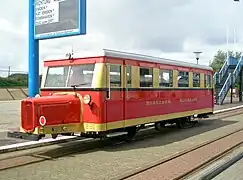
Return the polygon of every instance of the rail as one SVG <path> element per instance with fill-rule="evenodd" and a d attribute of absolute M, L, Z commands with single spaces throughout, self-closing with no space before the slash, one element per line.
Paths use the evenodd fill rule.
<path fill-rule="evenodd" d="M 120 180 L 126 179 L 128 180 L 143 179 L 150 176 L 151 180 L 156 178 L 161 177 L 159 172 L 168 169 L 168 167 L 174 167 L 177 163 L 178 170 L 171 168 L 171 171 L 176 171 L 176 173 L 167 173 L 169 174 L 163 173 L 163 177 L 167 176 L 167 178 L 180 179 L 186 178 L 203 167 L 213 162 L 218 158 L 223 156 L 234 149 L 238 147 L 243 143 L 242 139 L 240 138 L 243 133 L 243 129 L 239 129 L 234 131 L 220 137 L 210 140 L 181 152 L 178 153 L 167 158 L 161 159 L 155 162 L 135 170 L 133 170 L 122 176 L 115 178 Z M 203 158 L 200 157 L 199 154 L 204 154 L 208 149 L 212 149 L 218 147 L 219 151 L 215 152 L 211 151 L 211 153 Z M 190 164 L 190 166 L 186 167 L 187 164 Z M 229 139 L 233 140 L 229 142 Z M 195 158 L 190 158 L 193 156 Z M 182 161 L 183 158 L 184 164 Z"/>

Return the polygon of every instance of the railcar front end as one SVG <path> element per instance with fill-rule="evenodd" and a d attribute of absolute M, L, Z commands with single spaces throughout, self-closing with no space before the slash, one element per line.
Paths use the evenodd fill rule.
<path fill-rule="evenodd" d="M 96 58 L 82 61 L 78 60 L 55 61 L 45 62 L 45 67 L 42 79 L 40 93 L 33 98 L 28 98 L 21 101 L 21 119 L 20 132 L 9 132 L 9 136 L 13 137 L 17 137 L 25 139 L 38 140 L 46 135 L 50 135 L 55 139 L 59 134 L 64 135 L 73 135 L 74 133 L 89 134 L 98 135 L 105 130 L 104 114 L 103 110 L 105 106 L 102 101 L 105 91 L 106 82 L 104 78 L 105 68 L 102 57 Z"/>

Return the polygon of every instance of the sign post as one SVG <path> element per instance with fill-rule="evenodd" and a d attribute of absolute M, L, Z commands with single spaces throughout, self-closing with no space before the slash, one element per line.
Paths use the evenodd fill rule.
<path fill-rule="evenodd" d="M 39 40 L 58 38 L 77 35 L 86 35 L 86 0 L 29 0 L 29 52 L 28 56 L 29 62 L 28 87 L 28 96 L 33 97 L 39 93 Z"/>
<path fill-rule="evenodd" d="M 28 64 L 29 62 L 28 71 L 29 69 L 28 78 L 28 93 L 29 97 L 33 97 L 37 94 L 39 93 L 39 41 L 34 38 L 34 11 L 35 13 L 34 6 L 34 1 L 36 0 L 29 0 L 29 28 L 28 53 Z"/>

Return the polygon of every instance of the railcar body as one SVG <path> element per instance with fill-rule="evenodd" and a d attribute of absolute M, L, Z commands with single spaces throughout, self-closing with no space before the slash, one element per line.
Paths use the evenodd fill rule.
<path fill-rule="evenodd" d="M 40 91 L 40 95 L 22 100 L 21 107 L 21 132 L 38 136 L 38 139 L 44 135 L 51 134 L 54 138 L 59 134 L 66 134 L 79 133 L 83 136 L 90 137 L 102 137 L 105 135 L 119 132 L 132 136 L 136 132 L 138 127 L 150 123 L 160 124 L 160 125 L 196 115 L 200 116 L 212 113 L 214 104 L 212 79 L 213 71 L 210 67 L 160 58 L 110 50 L 103 50 L 103 54 L 94 56 L 57 60 L 48 60 L 44 62 L 44 69 Z"/>

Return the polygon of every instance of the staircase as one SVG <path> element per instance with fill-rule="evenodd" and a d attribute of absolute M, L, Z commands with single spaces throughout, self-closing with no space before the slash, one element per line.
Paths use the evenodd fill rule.
<path fill-rule="evenodd" d="M 237 79 L 239 76 L 242 69 L 243 61 L 243 57 L 239 60 L 233 57 L 229 57 L 225 62 L 223 66 L 220 70 L 220 71 L 215 73 L 213 79 L 214 79 L 215 91 L 215 98 L 216 104 L 217 104 L 221 105 L 225 99 L 231 87 L 236 84 Z"/>

